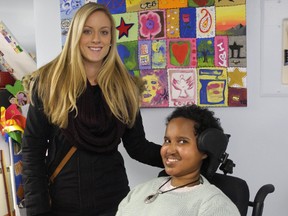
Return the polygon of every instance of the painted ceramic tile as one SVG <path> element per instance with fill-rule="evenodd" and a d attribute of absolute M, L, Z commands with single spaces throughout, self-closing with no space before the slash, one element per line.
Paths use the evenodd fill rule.
<path fill-rule="evenodd" d="M 227 76 L 227 72 L 226 68 L 199 68 L 198 71 L 198 105 L 203 106 L 228 106 L 228 93 Z"/>
<path fill-rule="evenodd" d="M 165 70 L 142 70 L 141 69 L 140 74 L 145 83 L 145 89 L 142 95 L 142 107 L 168 107 L 168 97 L 169 99 L 168 92 L 167 75 L 167 71 Z"/>
<path fill-rule="evenodd" d="M 231 107 L 246 107 L 247 105 L 247 89 L 245 88 L 233 88 L 229 87 L 228 90 L 228 105 Z"/>
<path fill-rule="evenodd" d="M 83 0 L 60 0 L 60 6 L 61 16 L 62 18 L 64 14 L 65 15 L 70 18 L 72 18 L 75 13 L 79 8 L 85 4 L 85 1 Z"/>
<path fill-rule="evenodd" d="M 110 1 L 104 0 L 97 0 L 97 2 L 106 6 L 112 14 L 114 14 L 125 13 L 126 11 L 126 1 L 124 0 L 108 0 Z"/>
<path fill-rule="evenodd" d="M 238 5 L 242 4 L 242 5 L 246 3 L 246 0 L 215 0 L 215 6 L 225 6 Z"/>
<path fill-rule="evenodd" d="M 166 10 L 166 17 L 167 21 L 166 25 L 167 25 L 166 37 L 169 38 L 178 38 L 180 37 L 179 32 L 180 31 L 179 26 L 179 9 L 170 9 Z"/>
<path fill-rule="evenodd" d="M 115 21 L 116 29 L 117 42 L 121 43 L 121 42 L 137 40 L 138 34 L 138 17 L 137 13 L 127 13 L 123 14 L 117 14 L 113 15 Z"/>
<path fill-rule="evenodd" d="M 152 43 L 152 53 L 151 51 L 152 57 L 151 55 L 152 61 L 152 67 L 153 69 L 166 68 L 167 63 L 166 58 L 166 41 L 164 40 L 153 40 Z"/>
<path fill-rule="evenodd" d="M 97 3 L 97 0 L 85 0 L 84 3 L 86 4 L 90 2 L 94 2 Z"/>
<path fill-rule="evenodd" d="M 134 76 L 139 77 L 140 77 L 140 70 L 129 70 L 129 73 Z"/>
<path fill-rule="evenodd" d="M 196 38 L 196 9 L 194 8 L 182 8 L 181 7 L 179 16 L 180 24 L 180 37 L 183 38 Z"/>
<path fill-rule="evenodd" d="M 228 47 L 228 37 L 226 36 L 216 36 L 214 40 L 215 60 L 214 58 L 216 68 L 217 67 L 227 67 L 228 65 L 228 56 L 229 52 Z"/>
<path fill-rule="evenodd" d="M 212 7 L 206 7 L 196 8 L 196 12 L 197 16 L 196 20 L 197 26 L 197 38 L 208 38 L 215 37 L 215 8 L 214 6 Z"/>
<path fill-rule="evenodd" d="M 198 67 L 210 67 L 214 66 L 214 38 L 200 38 L 198 39 L 197 40 L 197 57 Z"/>
<path fill-rule="evenodd" d="M 153 10 L 158 9 L 158 0 L 126 0 L 126 2 L 127 12 L 131 12 L 145 10 Z"/>
<path fill-rule="evenodd" d="M 187 0 L 176 0 L 178 1 L 174 0 L 159 0 L 159 8 L 162 9 L 180 8 L 187 7 L 188 5 Z"/>
<path fill-rule="evenodd" d="M 229 35 L 227 36 L 234 35 L 246 35 L 246 9 L 245 5 L 236 5 L 238 6 L 220 7 L 216 7 L 216 35 Z"/>
<path fill-rule="evenodd" d="M 229 36 L 229 65 L 227 66 L 234 67 L 246 67 L 246 36 Z"/>
<path fill-rule="evenodd" d="M 173 107 L 195 104 L 197 103 L 197 87 L 196 68 L 186 68 L 184 69 L 176 68 L 174 69 L 168 69 L 169 83 L 169 94 L 170 96 L 169 105 Z"/>
<path fill-rule="evenodd" d="M 133 41 L 129 42 L 117 43 L 117 49 L 120 56 L 122 60 L 128 70 L 134 70 L 139 69 L 138 60 L 138 55 L 137 49 L 138 51 L 138 45 L 137 41 Z"/>
<path fill-rule="evenodd" d="M 153 10 L 149 11 L 139 12 L 139 39 L 162 39 L 166 37 L 166 33 L 165 14 L 163 10 Z"/>
<path fill-rule="evenodd" d="M 172 68 L 175 67 L 196 67 L 197 63 L 196 48 L 196 39 L 169 39 L 171 40 L 167 40 L 167 66 Z"/>
<path fill-rule="evenodd" d="M 188 6 L 191 7 L 199 7 L 210 6 L 214 5 L 214 1 L 216 0 L 188 0 Z"/>
<path fill-rule="evenodd" d="M 241 88 L 245 87 L 245 88 L 247 87 L 246 83 L 246 79 L 247 75 L 246 68 L 234 67 L 229 67 L 227 68 L 228 74 L 228 86 L 231 87 Z"/>
<path fill-rule="evenodd" d="M 143 40 L 138 42 L 138 55 L 139 65 L 139 69 L 143 70 L 144 69 L 150 69 L 152 68 L 151 53 L 151 41 L 149 40 Z"/>
<path fill-rule="evenodd" d="M 85 1 L 83 0 L 60 0 L 60 7 L 61 25 L 61 32 L 62 44 L 63 46 L 66 39 L 66 38 L 70 25 L 72 19 L 74 15 L 79 8 L 85 4 Z"/>

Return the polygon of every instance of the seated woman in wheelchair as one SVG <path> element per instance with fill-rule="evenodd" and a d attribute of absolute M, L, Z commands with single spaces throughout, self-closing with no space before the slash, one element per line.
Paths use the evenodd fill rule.
<path fill-rule="evenodd" d="M 161 149 L 161 154 L 167 176 L 159 177 L 137 186 L 123 199 L 118 208 L 117 216 L 148 216 L 160 216 L 158 215 L 176 216 L 240 216 L 238 209 L 234 204 L 222 191 L 212 184 L 201 174 L 202 172 L 204 161 L 209 160 L 210 155 L 204 151 L 199 149 L 207 148 L 207 143 L 202 143 L 204 139 L 213 140 L 213 133 L 201 138 L 207 129 L 214 129 L 224 135 L 219 119 L 214 117 L 214 112 L 210 111 L 206 108 L 194 105 L 190 106 L 176 108 L 172 114 L 167 119 L 166 129 L 164 138 L 164 142 Z M 214 142 L 218 139 L 216 134 Z M 224 151 L 226 150 L 227 142 Z"/>

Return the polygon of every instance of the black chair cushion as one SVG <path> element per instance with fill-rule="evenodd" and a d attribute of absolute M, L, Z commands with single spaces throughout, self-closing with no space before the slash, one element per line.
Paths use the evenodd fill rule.
<path fill-rule="evenodd" d="M 238 208 L 241 215 L 242 216 L 246 216 L 249 204 L 249 200 L 250 196 L 249 192 L 249 188 L 247 184 L 244 180 L 234 176 L 225 175 L 223 174 L 215 173 L 213 177 L 209 179 L 210 183 L 214 185 L 220 189 L 224 194 L 226 194 L 237 207 Z"/>

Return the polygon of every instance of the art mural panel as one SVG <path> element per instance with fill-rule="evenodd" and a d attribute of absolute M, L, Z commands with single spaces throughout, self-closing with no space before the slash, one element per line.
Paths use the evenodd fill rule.
<path fill-rule="evenodd" d="M 81 6 L 89 2 L 96 2 L 106 5 L 114 17 L 117 35 L 117 49 L 122 60 L 131 74 L 142 77 L 145 82 L 145 90 L 142 96 L 142 107 L 175 107 L 190 104 L 212 107 L 247 107 L 247 88 L 246 81 L 247 75 L 246 48 L 246 0 L 233 1 L 229 0 L 178 0 L 97 0 L 60 0 L 62 39 L 64 44 L 69 24 L 74 14 Z"/>

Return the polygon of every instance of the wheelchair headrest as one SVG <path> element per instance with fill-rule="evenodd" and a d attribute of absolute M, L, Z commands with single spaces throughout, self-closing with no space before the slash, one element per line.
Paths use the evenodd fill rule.
<path fill-rule="evenodd" d="M 221 130 L 214 128 L 209 128 L 204 131 L 198 136 L 197 141 L 197 146 L 199 150 L 207 154 L 208 157 L 204 160 L 201 168 L 201 172 L 205 177 L 209 179 L 210 178 L 214 175 L 217 170 L 219 166 L 223 161 L 223 157 L 225 156 L 225 151 L 226 151 L 229 140 L 230 135 L 226 134 L 224 134 Z"/>

